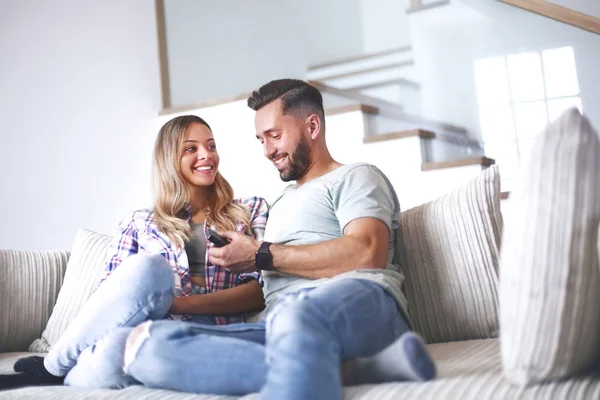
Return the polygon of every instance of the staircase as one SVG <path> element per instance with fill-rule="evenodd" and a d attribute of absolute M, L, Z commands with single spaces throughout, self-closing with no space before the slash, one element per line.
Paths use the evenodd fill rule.
<path fill-rule="evenodd" d="M 387 50 L 329 62 L 316 65 L 309 66 L 306 79 L 312 81 L 319 82 L 325 85 L 350 92 L 358 93 L 377 98 L 396 104 L 396 109 L 404 109 L 412 113 L 419 113 L 419 84 L 415 79 L 415 70 L 411 47 L 401 47 Z"/>
<path fill-rule="evenodd" d="M 462 127 L 429 118 L 422 112 L 422 85 L 427 83 L 420 81 L 419 67 L 416 63 L 413 47 L 409 45 L 359 55 L 343 59 L 333 60 L 308 67 L 306 78 L 324 94 L 325 108 L 335 112 L 347 112 L 353 109 L 362 112 L 365 126 L 365 136 L 361 139 L 362 149 L 405 146 L 410 140 L 410 145 L 418 154 L 422 172 L 446 165 L 441 163 L 454 162 L 465 159 L 467 164 L 475 162 L 484 167 L 491 162 L 485 157 L 482 143 Z M 434 10 L 446 8 L 450 4 L 450 0 L 409 0 L 407 14 L 428 13 Z"/>

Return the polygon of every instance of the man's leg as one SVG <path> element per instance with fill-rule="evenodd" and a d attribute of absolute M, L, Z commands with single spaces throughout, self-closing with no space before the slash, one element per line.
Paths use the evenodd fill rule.
<path fill-rule="evenodd" d="M 409 330 L 393 298 L 375 283 L 364 280 L 349 279 L 332 282 L 284 300 L 267 316 L 267 339 L 266 343 L 268 371 L 267 381 L 261 392 L 261 399 L 341 399 L 343 394 L 340 366 L 343 361 L 372 356 L 384 349 Z M 414 354 L 399 352 L 401 357 L 423 356 L 429 358 L 423 353 Z M 398 360 L 399 364 L 406 362 L 410 365 L 420 360 Z"/>
<path fill-rule="evenodd" d="M 168 321 L 145 322 L 137 327 L 129 337 L 125 352 L 124 361 L 126 373 L 148 387 L 158 388 L 189 392 L 225 395 L 242 395 L 259 391 L 264 384 L 266 375 L 264 344 L 265 330 L 264 323 L 211 326 L 192 323 Z"/>

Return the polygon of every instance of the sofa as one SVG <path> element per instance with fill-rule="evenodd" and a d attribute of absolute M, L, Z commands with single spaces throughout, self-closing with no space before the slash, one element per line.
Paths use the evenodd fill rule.
<path fill-rule="evenodd" d="M 528 348 L 557 351 L 551 354 L 577 354 L 566 343 L 545 343 L 552 335 L 536 330 L 539 339 L 533 344 L 515 341 L 516 326 L 523 330 L 538 320 L 534 315 L 524 320 L 517 315 L 500 312 L 500 305 L 508 304 L 518 297 L 523 309 L 532 312 L 525 298 L 537 299 L 520 287 L 522 298 L 511 292 L 512 287 L 501 287 L 500 273 L 505 267 L 501 259 L 515 259 L 501 252 L 502 235 L 512 235 L 507 229 L 518 229 L 519 220 L 505 226 L 500 207 L 500 178 L 498 166 L 490 166 L 475 180 L 440 198 L 404 212 L 400 215 L 403 237 L 404 287 L 409 306 L 408 310 L 414 329 L 424 337 L 438 368 L 438 379 L 424 383 L 403 382 L 345 387 L 345 399 L 456 399 L 465 400 L 506 399 L 600 399 L 600 375 L 588 364 L 574 364 L 574 357 L 559 362 L 568 366 L 550 375 L 540 375 L 536 359 L 528 358 Z M 90 295 L 101 273 L 110 236 L 82 229 L 77 232 L 72 250 L 37 252 L 0 249 L 0 373 L 11 373 L 15 359 L 48 351 Z M 0 392 L 0 398 L 55 399 L 217 399 L 221 396 L 183 393 L 134 386 L 121 390 L 90 390 L 61 386 L 55 387 L 30 387 Z M 533 184 L 524 181 L 521 189 L 515 189 L 506 207 L 511 212 L 520 208 L 522 212 L 532 214 L 530 207 L 539 207 L 539 203 L 531 202 Z M 569 264 L 570 274 L 578 274 L 580 269 L 592 274 L 578 281 L 597 279 L 598 249 L 594 243 L 595 270 Z M 588 344 L 587 353 L 577 359 L 588 360 L 597 350 Z M 515 250 L 524 240 L 512 240 L 511 254 L 525 254 Z M 522 269 L 527 271 L 527 263 L 536 257 L 522 257 Z M 552 200 L 559 204 L 566 191 L 558 187 L 559 198 Z M 587 238 L 597 242 L 598 220 L 594 219 L 596 234 Z M 585 312 L 600 312 L 596 303 Z M 592 191 L 599 201 L 600 184 Z M 527 179 L 543 179 L 533 173 Z M 258 394 L 250 394 L 242 398 L 258 398 Z M 550 290 L 550 295 L 548 302 L 557 297 Z M 576 329 L 585 329 L 583 321 Z M 537 223 L 534 216 L 528 223 Z M 550 333 L 554 326 L 544 328 Z M 579 242 L 573 248 L 583 248 Z M 588 315 L 583 320 L 595 320 Z M 573 220 L 561 217 L 558 221 Z M 549 218 L 540 213 L 539 218 Z"/>

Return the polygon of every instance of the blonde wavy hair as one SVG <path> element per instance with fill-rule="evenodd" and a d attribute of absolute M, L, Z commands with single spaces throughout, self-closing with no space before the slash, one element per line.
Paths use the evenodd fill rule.
<path fill-rule="evenodd" d="M 193 115 L 186 115 L 173 118 L 161 127 L 154 147 L 153 166 L 154 194 L 154 217 L 161 231 L 177 246 L 181 248 L 191 238 L 191 229 L 189 223 L 185 219 L 190 193 L 188 185 L 182 175 L 180 163 L 184 147 L 185 134 L 192 124 L 198 123 L 211 129 L 209 125 L 200 117 Z M 206 223 L 218 231 L 235 231 L 239 222 L 243 223 L 250 231 L 249 211 L 247 207 L 233 203 L 233 189 L 226 179 L 217 171 L 214 183 L 210 187 L 208 197 L 205 201 Z"/>

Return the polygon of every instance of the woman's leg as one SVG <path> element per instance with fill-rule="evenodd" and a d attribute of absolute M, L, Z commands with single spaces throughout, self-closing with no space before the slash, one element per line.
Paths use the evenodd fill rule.
<path fill-rule="evenodd" d="M 128 386 L 139 384 L 135 379 L 123 372 L 123 357 L 128 336 L 134 328 L 117 328 L 117 329 L 99 340 L 93 345 L 85 349 L 80 355 L 77 364 L 71 370 L 66 377 L 64 383 L 69 386 L 89 388 L 97 388 L 122 389 Z"/>
<path fill-rule="evenodd" d="M 44 367 L 54 376 L 64 376 L 75 366 L 81 352 L 109 333 L 120 327 L 134 327 L 147 320 L 157 320 L 163 318 L 172 303 L 174 286 L 174 275 L 171 268 L 163 257 L 158 255 L 134 255 L 127 258 L 97 290 L 83 306 L 44 360 Z"/>

